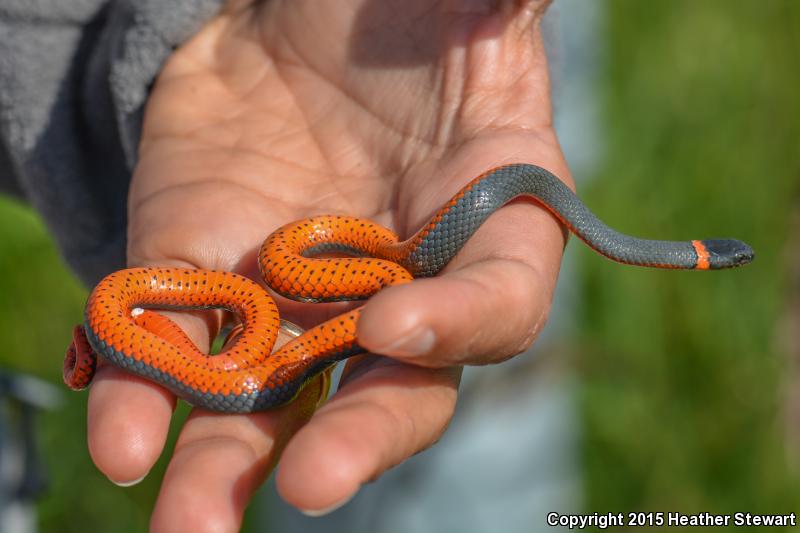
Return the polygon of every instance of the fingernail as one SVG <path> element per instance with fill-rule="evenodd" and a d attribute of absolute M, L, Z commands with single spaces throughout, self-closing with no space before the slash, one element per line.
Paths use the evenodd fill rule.
<path fill-rule="evenodd" d="M 355 493 L 349 495 L 341 500 L 329 506 L 322 509 L 316 510 L 307 510 L 299 509 L 304 515 L 315 518 L 324 516 L 342 507 L 348 503 L 353 497 Z"/>
<path fill-rule="evenodd" d="M 428 353 L 433 347 L 436 341 L 436 337 L 434 333 L 430 328 L 424 327 L 420 327 L 405 335 L 380 349 L 374 350 L 382 355 L 399 356 L 419 356 Z"/>
<path fill-rule="evenodd" d="M 149 471 L 139 478 L 135 479 L 131 481 L 116 481 L 109 478 L 111 482 L 120 487 L 128 487 L 136 485 L 143 481 L 146 477 Z"/>

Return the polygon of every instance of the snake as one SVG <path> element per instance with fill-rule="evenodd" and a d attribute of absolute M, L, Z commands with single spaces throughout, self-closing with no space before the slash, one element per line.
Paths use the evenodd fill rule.
<path fill-rule="evenodd" d="M 89 293 L 82 325 L 76 326 L 64 362 L 64 381 L 77 391 L 90 385 L 100 357 L 118 367 L 156 383 L 197 407 L 224 413 L 246 413 L 279 407 L 292 400 L 310 380 L 340 361 L 367 351 L 358 344 L 357 327 L 362 306 L 318 324 L 272 353 L 281 321 L 276 301 L 260 283 L 232 272 L 194 269 L 146 267 L 125 269 L 109 274 Z M 265 284 L 277 294 L 304 302 L 363 301 L 384 288 L 439 274 L 490 216 L 513 199 L 529 197 L 552 213 L 566 228 L 598 253 L 618 263 L 670 269 L 713 270 L 742 266 L 755 259 L 752 247 L 736 239 L 673 241 L 641 239 L 617 232 L 594 215 L 568 186 L 548 170 L 532 164 L 518 163 L 493 168 L 470 181 L 417 232 L 404 241 L 393 231 L 367 219 L 343 215 L 316 216 L 282 226 L 267 237 L 258 254 L 258 265 Z M 240 324 L 221 352 L 211 355 L 201 351 L 175 323 L 155 310 L 222 309 L 232 312 Z"/>

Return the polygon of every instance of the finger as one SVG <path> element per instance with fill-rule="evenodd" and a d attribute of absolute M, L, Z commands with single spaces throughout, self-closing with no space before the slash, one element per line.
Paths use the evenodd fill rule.
<path fill-rule="evenodd" d="M 322 378 L 317 378 L 304 388 L 296 400 L 284 408 L 252 415 L 221 415 L 198 410 L 193 411 L 183 429 L 164 479 L 151 520 L 151 530 L 155 532 L 188 531 L 198 532 L 239 531 L 245 509 L 253 494 L 270 472 L 284 445 L 295 431 L 310 418 L 324 389 Z"/>
<path fill-rule="evenodd" d="M 89 392 L 88 407 L 88 442 L 90 454 L 97 467 L 114 483 L 125 486 L 132 485 L 144 478 L 160 455 L 166 441 L 170 421 L 176 402 L 175 397 L 161 386 L 107 364 L 101 364 Z M 199 346 L 208 346 L 209 329 L 213 327 L 214 318 L 206 313 L 171 313 L 170 317 L 189 334 Z"/>
<path fill-rule="evenodd" d="M 564 244 L 564 236 L 557 222 L 550 214 L 531 202 L 516 202 L 498 211 L 482 226 L 441 276 L 391 288 L 378 294 L 367 303 L 359 322 L 359 343 L 370 351 L 428 366 L 443 366 L 496 363 L 524 351 L 534 340 L 546 322 L 555 285 Z"/>
<path fill-rule="evenodd" d="M 175 396 L 161 386 L 100 361 L 100 365 L 89 392 L 87 412 L 87 435 L 90 454 L 97 467 L 113 482 L 119 485 L 128 486 L 139 482 L 146 476 L 163 450 L 176 401 Z M 178 326 L 182 328 L 199 348 L 206 351 L 219 326 L 220 314 L 205 312 L 181 312 L 177 313 L 166 313 Z M 165 260 L 158 264 L 183 267 L 192 266 L 183 261 Z M 149 266 L 148 262 L 142 262 L 142 266 Z"/>
<path fill-rule="evenodd" d="M 307 514 L 319 516 L 343 505 L 356 493 L 361 485 L 378 477 L 386 470 L 431 445 L 441 436 L 453 414 L 461 369 L 428 369 L 400 363 L 391 359 L 368 356 L 348 365 L 349 372 L 336 395 L 318 411 L 312 420 L 297 433 L 285 450 L 276 476 L 277 488 L 284 499 Z"/>
<path fill-rule="evenodd" d="M 158 458 L 164 446 L 172 413 L 175 405 L 175 398 L 166 390 L 106 363 L 99 367 L 90 390 L 87 409 L 88 441 L 89 452 L 98 469 L 117 485 L 128 486 L 138 483 L 146 476 Z"/>

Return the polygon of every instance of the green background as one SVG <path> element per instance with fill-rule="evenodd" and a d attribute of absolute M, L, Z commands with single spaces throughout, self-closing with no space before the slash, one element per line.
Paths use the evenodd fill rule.
<path fill-rule="evenodd" d="M 800 272 L 800 4 L 793 0 L 686 0 L 676 1 L 608 0 L 601 10 L 604 40 L 599 71 L 604 155 L 580 195 L 612 227 L 638 235 L 681 239 L 714 236 L 736 236 L 754 245 L 758 261 L 745 269 L 710 274 L 640 270 L 603 261 L 575 243 L 581 307 L 566 353 L 579 378 L 586 512 L 648 511 L 785 513 L 800 509 L 800 441 L 790 439 L 800 428 L 785 424 L 793 365 L 800 363 L 800 353 L 790 353 L 791 316 L 800 317 L 798 279 L 792 285 L 789 272 Z M 73 324 L 80 320 L 85 292 L 63 267 L 40 221 L 28 210 L 7 199 L 0 200 L 0 367 L 28 372 L 59 384 L 61 360 Z M 66 394 L 62 408 L 41 418 L 42 447 L 51 470 L 52 488 L 38 507 L 43 531 L 145 531 L 163 468 L 163 459 L 143 484 L 127 489 L 114 488 L 91 464 L 85 446 L 85 394 Z"/>
<path fill-rule="evenodd" d="M 800 17 L 800 1 L 717 1 L 645 2 L 609 1 L 606 32 L 610 45 L 602 86 L 608 157 L 584 197 L 612 227 L 647 235 L 667 235 L 677 238 L 737 236 L 754 246 L 758 259 L 745 269 L 713 273 L 650 271 L 619 267 L 581 253 L 581 290 L 584 306 L 577 333 L 582 389 L 582 415 L 586 426 L 583 455 L 587 469 L 589 508 L 594 511 L 633 510 L 783 513 L 800 510 L 797 470 L 800 442 L 788 447 L 785 414 L 791 365 L 784 329 L 790 308 L 788 270 L 800 266 L 800 241 L 789 246 L 789 236 L 800 234 Z"/>

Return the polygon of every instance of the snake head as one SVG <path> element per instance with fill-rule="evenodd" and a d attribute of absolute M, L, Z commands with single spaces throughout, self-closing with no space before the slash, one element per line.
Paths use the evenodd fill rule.
<path fill-rule="evenodd" d="M 734 239 L 709 239 L 701 241 L 708 253 L 708 261 L 710 269 L 721 269 L 737 267 L 747 264 L 753 261 L 755 255 L 753 249 L 747 244 L 741 241 Z"/>

